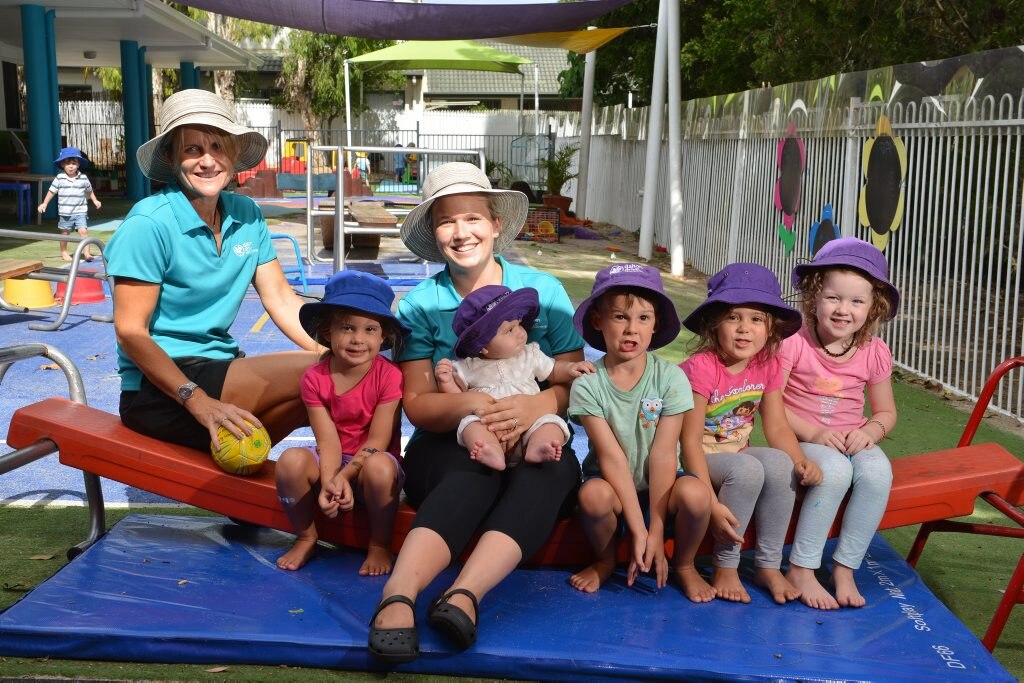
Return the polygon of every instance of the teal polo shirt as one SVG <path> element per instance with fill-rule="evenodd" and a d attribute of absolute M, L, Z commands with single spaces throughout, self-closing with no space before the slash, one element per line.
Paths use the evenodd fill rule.
<path fill-rule="evenodd" d="M 397 318 L 411 330 L 398 357 L 399 361 L 430 359 L 434 366 L 442 359 L 452 358 L 457 337 L 452 328 L 455 312 L 462 300 L 452 283 L 448 267 L 419 284 L 400 300 L 397 309 Z M 538 343 L 545 354 L 552 356 L 582 349 L 585 343 L 573 326 L 573 306 L 560 281 L 550 274 L 527 267 L 510 263 L 500 256 L 495 256 L 503 271 L 502 284 L 512 290 L 528 287 L 536 289 L 539 295 L 540 309 L 537 319 L 528 334 L 529 341 Z"/>
<path fill-rule="evenodd" d="M 104 250 L 108 275 L 130 278 L 160 285 L 160 293 L 150 321 L 150 333 L 155 342 L 172 358 L 198 356 L 213 359 L 229 359 L 237 356 L 239 346 L 229 333 L 258 266 L 276 258 L 265 221 L 256 203 L 248 197 L 227 192 L 221 192 L 222 244 L 219 254 L 213 233 L 200 218 L 182 191 L 174 184 L 134 205 Z M 117 350 L 122 392 L 139 389 L 142 373 L 118 344 Z"/>

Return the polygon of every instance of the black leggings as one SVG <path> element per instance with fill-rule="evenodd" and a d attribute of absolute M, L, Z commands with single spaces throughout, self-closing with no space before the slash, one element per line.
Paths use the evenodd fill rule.
<path fill-rule="evenodd" d="M 412 528 L 427 527 L 439 534 L 448 545 L 452 559 L 457 559 L 476 532 L 499 531 L 509 536 L 519 545 L 524 560 L 533 555 L 545 541 L 560 514 L 569 514 L 576 504 L 575 494 L 580 480 L 580 466 L 570 444 L 564 445 L 560 461 L 534 464 L 524 462 L 504 471 L 498 471 L 471 460 L 466 449 L 457 444 L 455 432 L 439 434 L 418 430 L 407 445 L 404 461 L 406 480 L 404 488 L 409 503 L 418 509 Z"/>

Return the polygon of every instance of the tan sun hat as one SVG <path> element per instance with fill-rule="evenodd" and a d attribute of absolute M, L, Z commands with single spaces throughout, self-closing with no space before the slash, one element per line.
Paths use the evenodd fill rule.
<path fill-rule="evenodd" d="M 237 123 L 233 112 L 226 101 L 215 93 L 198 89 L 186 89 L 173 94 L 165 100 L 160 115 L 160 134 L 140 146 L 135 154 L 143 174 L 155 181 L 168 182 L 174 179 L 176 171 L 162 152 L 167 135 L 176 128 L 186 125 L 204 125 L 219 129 L 237 138 L 239 149 L 234 171 L 243 171 L 255 167 L 264 159 L 269 143 L 263 135 Z"/>
<path fill-rule="evenodd" d="M 452 162 L 441 166 L 429 173 L 423 185 L 424 200 L 409 213 L 401 226 L 400 237 L 408 249 L 418 256 L 429 262 L 445 262 L 437 247 L 431 217 L 431 205 L 437 198 L 455 194 L 483 193 L 496 195 L 496 213 L 502 220 L 501 231 L 494 244 L 494 252 L 499 253 L 514 240 L 525 223 L 530 208 L 525 194 L 517 191 L 493 189 L 485 172 L 475 165 L 463 162 Z"/>

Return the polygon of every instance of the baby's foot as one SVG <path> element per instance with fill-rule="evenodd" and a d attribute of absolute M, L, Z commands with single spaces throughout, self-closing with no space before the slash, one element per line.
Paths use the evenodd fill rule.
<path fill-rule="evenodd" d="M 591 593 L 596 592 L 604 582 L 608 580 L 614 571 L 616 563 L 612 560 L 598 560 L 586 568 L 575 574 L 569 579 L 570 585 L 581 591 Z"/>
<path fill-rule="evenodd" d="M 501 447 L 497 444 L 488 444 L 481 441 L 475 441 L 473 447 L 470 451 L 470 458 L 484 465 L 496 470 L 501 471 L 506 468 L 506 462 L 504 453 Z"/>
<path fill-rule="evenodd" d="M 752 600 L 740 580 L 737 568 L 727 568 L 715 567 L 712 576 L 712 585 L 718 598 L 730 601 L 748 603 Z"/>
<path fill-rule="evenodd" d="M 791 564 L 786 576 L 788 580 L 800 593 L 800 601 L 808 607 L 824 610 L 834 610 L 839 608 L 839 604 L 836 600 L 818 581 L 814 570 Z"/>
<path fill-rule="evenodd" d="M 299 538 L 295 542 L 292 548 L 286 553 L 277 559 L 277 565 L 280 569 L 293 571 L 299 569 L 307 563 L 315 553 L 317 543 L 316 539 L 305 539 Z"/>
<path fill-rule="evenodd" d="M 833 579 L 836 591 L 836 598 L 839 605 L 843 607 L 862 607 L 866 604 L 866 600 L 860 593 L 854 579 L 854 571 L 850 568 L 836 562 L 833 572 Z"/>
<path fill-rule="evenodd" d="M 560 442 L 556 441 L 549 441 L 540 443 L 536 445 L 531 441 L 526 450 L 524 457 L 525 461 L 531 463 L 539 463 L 559 460 L 562 452 L 562 446 Z"/>
<path fill-rule="evenodd" d="M 379 576 L 389 574 L 391 571 L 394 557 L 389 548 L 371 544 L 368 547 L 367 556 L 359 571 L 359 575 L 364 576 Z"/>
<path fill-rule="evenodd" d="M 775 568 L 757 568 L 755 571 L 755 584 L 768 590 L 776 603 L 782 604 L 800 597 L 801 591 L 788 581 L 779 569 Z"/>
<path fill-rule="evenodd" d="M 711 601 L 716 595 L 716 589 L 707 583 L 694 566 L 690 566 L 673 568 L 673 572 L 679 584 L 687 598 L 694 602 L 702 603 Z"/>

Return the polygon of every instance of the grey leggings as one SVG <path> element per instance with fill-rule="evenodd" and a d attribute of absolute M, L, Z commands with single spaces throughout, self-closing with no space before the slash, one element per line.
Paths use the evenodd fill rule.
<path fill-rule="evenodd" d="M 728 507 L 740 524 L 737 533 L 744 534 L 755 511 L 757 538 L 755 553 L 755 566 L 759 568 L 780 568 L 784 542 L 794 507 L 796 486 L 791 458 L 781 450 L 763 447 L 750 447 L 738 453 L 708 453 L 706 457 L 711 481 L 721 503 Z M 740 543 L 715 543 L 713 564 L 718 568 L 737 568 L 740 560 Z"/>
<path fill-rule="evenodd" d="M 823 483 L 808 489 L 803 500 L 789 562 L 808 569 L 816 569 L 820 566 L 825 543 L 841 502 L 852 485 L 852 493 L 843 517 L 839 541 L 832 559 L 854 570 L 859 568 L 885 511 L 892 482 L 891 464 L 883 451 L 876 446 L 861 451 L 852 456 L 847 456 L 828 446 L 801 442 L 800 447 L 806 456 L 820 466 L 824 476 Z"/>

